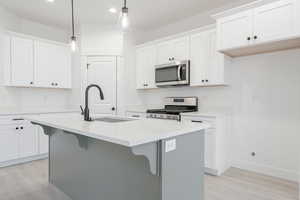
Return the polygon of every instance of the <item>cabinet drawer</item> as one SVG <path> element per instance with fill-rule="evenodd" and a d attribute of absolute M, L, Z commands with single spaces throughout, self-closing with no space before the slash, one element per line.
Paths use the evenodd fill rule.
<path fill-rule="evenodd" d="M 138 112 L 126 112 L 126 116 L 128 117 L 139 118 L 146 118 L 146 113 Z"/>
<path fill-rule="evenodd" d="M 216 118 L 210 117 L 197 117 L 183 116 L 182 119 L 182 121 L 189 121 L 195 123 L 206 123 L 210 125 L 211 126 L 210 129 L 216 129 Z"/>

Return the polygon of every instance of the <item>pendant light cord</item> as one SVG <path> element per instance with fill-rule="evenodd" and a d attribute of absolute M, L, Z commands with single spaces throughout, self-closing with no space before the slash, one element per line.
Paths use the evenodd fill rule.
<path fill-rule="evenodd" d="M 73 0 L 71 0 L 72 12 L 72 34 L 73 38 L 75 35 L 75 31 L 74 18 L 74 4 Z"/>
<path fill-rule="evenodd" d="M 127 6 L 127 0 L 124 0 L 124 8 L 128 7 Z"/>

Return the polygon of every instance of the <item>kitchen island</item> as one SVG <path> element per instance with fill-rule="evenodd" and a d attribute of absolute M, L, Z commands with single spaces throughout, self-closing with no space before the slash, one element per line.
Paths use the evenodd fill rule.
<path fill-rule="evenodd" d="M 182 123 L 176 121 L 148 119 L 136 120 L 119 118 L 103 117 L 91 122 L 83 121 L 82 116 L 59 116 L 54 115 L 31 117 L 27 119 L 34 124 L 39 125 L 44 129 L 45 134 L 49 135 L 49 182 L 68 195 L 74 200 L 180 200 L 184 199 L 195 200 L 204 200 L 203 190 L 204 164 L 204 131 L 210 126 L 206 124 Z"/>

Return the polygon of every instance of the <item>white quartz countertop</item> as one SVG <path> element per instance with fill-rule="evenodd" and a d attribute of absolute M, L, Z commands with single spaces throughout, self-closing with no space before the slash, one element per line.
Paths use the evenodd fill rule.
<path fill-rule="evenodd" d="M 51 107 L 28 107 L 24 108 L 12 107 L 0 107 L 0 116 L 13 115 L 19 115 L 36 114 L 40 114 L 55 113 L 59 113 L 78 112 L 78 113 L 80 112 L 79 108 L 69 108 Z"/>
<path fill-rule="evenodd" d="M 101 140 L 126 146 L 131 147 L 148 143 L 155 142 L 161 140 L 175 137 L 210 128 L 209 124 L 200 124 L 185 122 L 181 122 L 169 120 L 146 119 L 134 120 L 123 122 L 115 123 L 111 123 L 99 121 L 88 122 L 84 121 L 80 115 L 70 116 L 61 116 L 53 114 L 50 114 L 46 116 L 36 116 L 25 118 L 29 121 L 70 132 L 81 135 Z"/>

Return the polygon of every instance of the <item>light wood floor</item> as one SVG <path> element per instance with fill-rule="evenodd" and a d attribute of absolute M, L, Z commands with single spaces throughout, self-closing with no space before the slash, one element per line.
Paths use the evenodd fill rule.
<path fill-rule="evenodd" d="M 298 185 L 295 183 L 282 180 L 233 168 L 226 172 L 222 177 L 205 176 L 205 200 L 298 200 Z M 0 200 L 71 200 L 69 198 L 53 186 L 49 185 L 47 181 L 48 163 L 47 159 L 26 164 L 0 169 Z"/>

